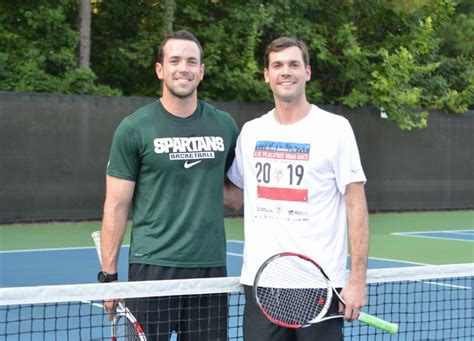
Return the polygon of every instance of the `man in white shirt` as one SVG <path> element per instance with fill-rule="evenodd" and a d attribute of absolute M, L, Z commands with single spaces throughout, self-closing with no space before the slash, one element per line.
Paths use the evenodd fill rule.
<path fill-rule="evenodd" d="M 345 310 L 342 304 L 334 302 L 329 314 L 344 310 L 344 320 L 355 320 L 366 300 L 366 275 L 368 252 L 368 215 L 364 187 L 366 179 L 362 168 L 355 138 L 349 122 L 343 117 L 329 113 L 308 102 L 305 93 L 305 87 L 311 76 L 308 51 L 304 43 L 295 39 L 283 37 L 275 40 L 266 48 L 264 76 L 274 95 L 275 108 L 261 117 L 248 122 L 243 127 L 237 143 L 235 161 L 226 175 L 233 184 L 244 191 L 245 213 L 245 240 L 244 257 L 241 280 L 246 292 L 246 304 L 244 318 L 244 336 L 246 340 L 270 341 L 342 340 L 343 319 L 333 319 L 304 328 L 293 330 L 277 326 L 270 322 L 256 306 L 251 297 L 252 285 L 259 266 L 272 255 L 286 251 L 301 253 L 317 261 L 326 272 L 346 303 Z M 346 280 L 347 237 L 349 237 L 351 264 L 350 279 Z"/>

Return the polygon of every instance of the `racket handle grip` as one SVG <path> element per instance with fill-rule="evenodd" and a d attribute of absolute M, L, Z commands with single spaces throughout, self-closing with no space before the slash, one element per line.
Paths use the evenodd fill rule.
<path fill-rule="evenodd" d="M 391 334 L 396 334 L 398 331 L 398 325 L 394 323 L 389 322 L 371 315 L 361 312 L 360 313 L 358 320 L 366 324 L 383 330 Z"/>

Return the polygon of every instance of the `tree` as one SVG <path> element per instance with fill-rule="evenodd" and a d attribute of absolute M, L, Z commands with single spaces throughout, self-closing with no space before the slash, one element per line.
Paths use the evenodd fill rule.
<path fill-rule="evenodd" d="M 79 16 L 80 26 L 79 30 L 80 34 L 79 64 L 79 67 L 90 67 L 90 57 L 91 35 L 91 26 L 92 8 L 90 0 L 80 0 L 80 12 Z"/>
<path fill-rule="evenodd" d="M 194 32 L 203 45 L 206 70 L 205 80 L 200 86 L 200 96 L 206 99 L 224 101 L 268 101 L 272 99 L 270 91 L 263 81 L 262 73 L 263 69 L 258 49 L 266 41 L 262 41 L 261 21 L 263 13 L 260 0 L 237 0 L 233 1 L 184 1 L 178 2 L 175 25 L 175 29 L 186 29 Z"/>
<path fill-rule="evenodd" d="M 441 46 L 441 62 L 438 75 L 435 76 L 429 84 L 430 88 L 429 93 L 433 95 L 436 105 L 457 112 L 461 112 L 465 111 L 467 107 L 474 108 L 474 2 L 471 0 L 457 0 L 456 10 L 452 20 L 448 21 L 440 30 Z"/>
<path fill-rule="evenodd" d="M 91 62 L 95 73 L 98 77 L 98 82 L 121 90 L 124 95 L 147 96 L 157 96 L 160 86 L 154 71 L 154 67 L 156 56 L 156 49 L 165 33 L 165 16 L 162 2 L 155 0 L 143 0 L 141 1 L 101 1 L 99 10 L 94 15 L 92 22 L 92 49 Z"/>
<path fill-rule="evenodd" d="M 81 35 L 76 25 L 78 14 L 78 0 L 58 0 L 53 6 L 46 0 L 26 0 L 19 3 L 4 1 L 6 9 L 0 12 L 0 89 L 10 91 L 41 91 L 71 93 L 112 94 L 118 88 L 124 95 L 159 96 L 161 89 L 154 71 L 157 45 L 170 30 L 187 29 L 194 33 L 203 44 L 206 79 L 200 86 L 200 96 L 208 100 L 231 101 L 272 101 L 272 95 L 262 78 L 264 47 L 278 36 L 294 36 L 306 42 L 309 48 L 313 78 L 307 87 L 308 98 L 312 103 L 343 105 L 351 107 L 372 106 L 383 109 L 393 121 L 403 129 L 421 128 L 427 125 L 427 109 L 436 108 L 460 113 L 474 106 L 473 27 L 473 5 L 471 0 L 334 0 L 329 2 L 320 0 L 164 0 L 117 1 L 93 0 L 90 68 L 77 68 L 77 53 Z"/>
<path fill-rule="evenodd" d="M 435 76 L 444 80 L 445 75 L 438 73 L 444 59 L 441 54 L 439 33 L 444 24 L 450 22 L 456 7 L 455 1 L 445 0 L 430 1 L 418 0 L 409 1 L 385 0 L 350 1 L 346 0 L 334 1 L 330 3 L 321 1 L 299 1 L 295 3 L 287 0 L 265 2 L 265 17 L 260 28 L 268 38 L 284 35 L 292 35 L 300 38 L 308 43 L 312 60 L 313 79 L 308 88 L 310 100 L 317 103 L 334 104 L 342 104 L 352 107 L 357 107 L 369 105 L 381 108 L 403 129 L 420 128 L 426 126 L 428 112 L 416 110 L 422 108 L 440 108 L 461 112 L 466 110 L 468 103 L 467 96 L 472 92 L 471 83 L 464 84 L 458 91 L 448 85 L 440 92 L 433 92 L 430 81 Z"/>
<path fill-rule="evenodd" d="M 463 56 L 472 58 L 474 55 L 474 2 L 471 0 L 457 0 L 456 10 L 452 20 L 448 21 L 442 28 L 440 32 L 440 36 L 442 39 L 441 46 L 441 50 L 444 55 L 452 57 Z"/>
<path fill-rule="evenodd" d="M 165 0 L 164 7 L 164 13 L 165 11 L 164 18 L 164 32 L 166 33 L 170 33 L 173 31 L 173 27 L 175 10 L 176 5 L 174 0 Z"/>
<path fill-rule="evenodd" d="M 20 3 L 4 1 L 2 5 L 3 9 L 0 14 L 0 90 L 7 91 L 30 92 L 52 92 L 70 94 L 87 94 L 118 95 L 120 91 L 111 89 L 108 85 L 99 85 L 95 84 L 96 76 L 92 70 L 87 68 L 82 69 L 78 68 L 78 59 L 77 55 L 79 39 L 79 35 L 75 24 L 77 20 L 78 9 L 76 1 L 64 0 L 58 0 L 53 4 L 46 0 L 25 0 Z"/>

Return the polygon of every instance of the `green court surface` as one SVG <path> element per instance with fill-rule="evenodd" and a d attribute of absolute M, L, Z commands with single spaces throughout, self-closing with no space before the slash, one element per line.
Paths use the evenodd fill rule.
<path fill-rule="evenodd" d="M 470 263 L 474 261 L 474 210 L 469 211 L 386 213 L 375 213 L 370 215 L 370 257 L 430 264 Z M 90 232 L 100 229 L 100 221 L 86 221 L 84 222 L 60 222 L 25 224 L 0 225 L 0 251 L 52 248 L 62 248 L 92 246 Z M 227 240 L 243 240 L 243 218 L 226 218 Z M 472 236 L 463 240 L 446 237 L 431 238 L 422 234 L 416 237 L 408 235 L 396 235 L 392 233 L 425 232 L 437 232 L 446 233 L 452 231 L 461 231 L 467 236 Z M 128 232 L 123 244 L 129 244 Z"/>

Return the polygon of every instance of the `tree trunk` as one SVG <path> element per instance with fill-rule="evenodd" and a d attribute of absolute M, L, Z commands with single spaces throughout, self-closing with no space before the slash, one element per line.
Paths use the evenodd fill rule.
<path fill-rule="evenodd" d="M 166 0 L 164 6 L 165 6 L 164 11 L 165 11 L 164 24 L 164 33 L 165 35 L 171 33 L 173 30 L 174 17 L 175 9 L 176 3 L 175 5 L 175 0 Z"/>
<path fill-rule="evenodd" d="M 90 60 L 91 38 L 91 22 L 92 18 L 91 5 L 91 0 L 80 0 L 80 37 L 79 60 L 79 67 L 90 67 Z"/>

